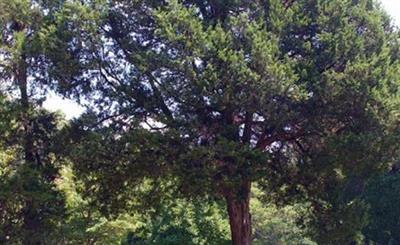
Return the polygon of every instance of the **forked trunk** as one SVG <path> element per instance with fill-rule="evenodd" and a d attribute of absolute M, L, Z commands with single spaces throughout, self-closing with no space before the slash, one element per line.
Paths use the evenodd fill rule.
<path fill-rule="evenodd" d="M 234 190 L 227 192 L 225 197 L 227 202 L 228 212 L 231 232 L 232 242 L 233 245 L 251 245 L 251 218 L 249 205 L 250 197 L 251 181 L 247 181 L 242 184 L 240 191 Z"/>

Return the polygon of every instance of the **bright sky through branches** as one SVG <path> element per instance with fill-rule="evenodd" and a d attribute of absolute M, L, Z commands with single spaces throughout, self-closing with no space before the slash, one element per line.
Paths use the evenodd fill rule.
<path fill-rule="evenodd" d="M 79 116 L 84 110 L 84 108 L 80 106 L 72 100 L 64 99 L 58 96 L 53 93 L 50 93 L 47 100 L 45 101 L 44 106 L 47 109 L 51 111 L 60 111 L 64 113 L 67 119 L 70 119 Z M 400 0 L 381 0 L 382 6 L 393 19 L 395 24 L 400 27 Z"/>
<path fill-rule="evenodd" d="M 382 6 L 389 14 L 394 20 L 395 24 L 400 27 L 400 0 L 381 0 L 382 4 Z"/>
<path fill-rule="evenodd" d="M 65 99 L 57 95 L 52 92 L 51 91 L 48 95 L 47 100 L 44 102 L 44 106 L 47 110 L 52 111 L 60 111 L 65 115 L 66 119 L 71 119 L 75 117 L 77 117 L 84 112 L 84 108 L 72 100 L 68 99 Z"/>

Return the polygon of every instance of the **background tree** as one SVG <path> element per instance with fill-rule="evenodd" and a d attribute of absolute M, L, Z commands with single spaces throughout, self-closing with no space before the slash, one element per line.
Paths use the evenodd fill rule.
<path fill-rule="evenodd" d="M 365 221 L 354 222 L 352 210 L 360 210 L 355 199 L 362 190 L 366 179 L 387 167 L 396 158 L 395 135 L 398 130 L 398 35 L 390 24 L 390 20 L 373 0 L 347 1 L 290 1 L 273 0 L 269 1 L 129 1 L 110 1 L 108 5 L 94 1 L 76 4 L 72 15 L 58 20 L 49 36 L 58 41 L 50 48 L 63 50 L 52 58 L 52 73 L 57 80 L 58 91 L 83 97 L 96 108 L 74 127 L 76 144 L 70 155 L 77 171 L 104 209 L 117 211 L 128 202 L 144 179 L 166 179 L 172 182 L 177 194 L 187 197 L 200 196 L 224 199 L 227 204 L 233 244 L 247 244 L 251 243 L 251 222 L 249 206 L 251 184 L 256 181 L 276 201 L 304 198 L 311 202 L 319 228 L 314 237 L 324 243 L 344 243 L 356 240 Z M 329 220 L 323 217 L 341 217 Z"/>
<path fill-rule="evenodd" d="M 1 217 L 0 224 L 1 228 L 0 241 L 4 243 L 19 244 L 44 244 L 56 241 L 55 237 L 64 213 L 64 199 L 62 194 L 57 191 L 54 181 L 58 175 L 58 171 L 55 161 L 54 138 L 59 129 L 59 119 L 56 114 L 47 112 L 40 107 L 45 93 L 44 86 L 47 80 L 47 74 L 46 69 L 48 64 L 41 50 L 40 33 L 46 24 L 51 21 L 52 15 L 62 1 L 43 1 L 13 0 L 11 1 L 0 1 L 0 76 L 1 94 L 6 96 L 7 104 L 2 104 L 1 113 L 1 124 L 6 124 L 1 139 L 1 145 L 7 154 L 11 152 L 13 157 L 1 163 L 0 203 Z"/>
<path fill-rule="evenodd" d="M 399 190 L 399 174 L 395 172 L 390 174 L 386 174 L 376 178 L 368 184 L 366 191 L 364 195 L 364 199 L 369 205 L 369 217 L 370 221 L 363 231 L 366 237 L 369 242 L 374 242 L 377 244 L 394 244 L 399 243 L 400 239 L 398 230 L 399 216 L 398 214 L 399 210 L 398 206 L 399 200 L 398 196 Z"/>
<path fill-rule="evenodd" d="M 33 168 L 25 162 L 24 146 L 21 140 L 21 123 L 18 119 L 20 104 L 14 101 L 6 100 L 8 102 L 3 103 L 0 112 L 1 123 L 0 156 L 0 174 L 1 178 L 0 185 L 0 241 L 7 244 L 34 243 L 50 243 L 58 240 L 58 232 L 62 222 L 64 213 L 63 196 L 57 189 L 53 181 L 57 173 L 57 169 L 51 165 L 53 157 L 53 153 L 49 145 L 52 138 L 57 130 L 55 122 L 57 122 L 56 116 L 44 111 L 36 111 L 32 113 L 30 118 L 33 132 L 35 145 L 39 151 L 41 161 L 44 165 L 39 168 Z M 30 223 L 35 226 L 29 226 Z"/>
<path fill-rule="evenodd" d="M 304 203 L 298 203 L 294 205 L 287 205 L 283 207 L 280 207 L 270 202 L 265 200 L 265 197 L 258 187 L 256 186 L 252 191 L 251 203 L 250 204 L 252 217 L 253 235 L 253 244 L 258 245 L 274 245 L 278 244 L 297 245 L 315 245 L 317 244 L 310 239 L 309 234 L 308 227 L 304 225 L 309 217 L 309 206 Z"/>
<path fill-rule="evenodd" d="M 190 201 L 175 198 L 173 193 L 168 193 L 168 197 L 151 210 L 139 208 L 140 204 L 138 200 L 133 200 L 129 201 L 137 208 L 128 210 L 123 210 L 116 216 L 112 217 L 103 215 L 93 203 L 93 199 L 88 196 L 82 188 L 80 181 L 76 179 L 73 172 L 69 167 L 65 166 L 61 172 L 61 177 L 57 182 L 59 189 L 65 193 L 66 197 L 66 207 L 69 214 L 65 223 L 62 228 L 62 234 L 57 242 L 61 244 L 177 244 L 183 243 L 188 244 L 229 244 L 229 226 L 222 206 L 212 202 L 206 203 L 194 200 Z M 148 195 L 147 191 L 143 191 L 143 198 Z M 147 189 L 151 190 L 151 188 L 142 188 Z"/>

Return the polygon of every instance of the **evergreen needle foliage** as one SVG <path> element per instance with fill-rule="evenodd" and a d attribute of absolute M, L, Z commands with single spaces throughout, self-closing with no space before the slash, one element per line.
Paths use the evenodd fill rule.
<path fill-rule="evenodd" d="M 41 0 L 0 0 L 0 72 L 5 94 L 13 98 L 15 119 L 0 125 L 1 129 L 13 128 L 6 138 L 6 153 L 15 148 L 17 172 L 10 175 L 2 185 L 17 188 L 20 183 L 25 207 L 21 221 L 27 235 L 20 241 L 24 244 L 46 242 L 32 237 L 36 224 L 49 224 L 37 214 L 54 204 L 76 210 L 96 210 L 88 220 L 94 225 L 74 223 L 89 233 L 107 232 L 120 217 L 151 217 L 144 227 L 133 225 L 126 241 L 173 244 L 187 242 L 197 244 L 210 243 L 207 237 L 217 244 L 227 242 L 224 224 L 214 221 L 221 204 L 226 211 L 233 245 L 248 245 L 260 238 L 260 227 L 269 224 L 252 222 L 250 201 L 255 183 L 264 197 L 258 199 L 278 205 L 293 204 L 308 207 L 307 218 L 286 214 L 307 228 L 289 232 L 293 237 L 281 234 L 280 242 L 297 239 L 307 244 L 309 236 L 319 244 L 354 244 L 363 240 L 363 230 L 368 224 L 368 204 L 361 196 L 369 179 L 388 170 L 398 158 L 400 53 L 398 31 L 375 0 L 201 0 L 136 1 L 120 0 L 51 1 Z M 49 88 L 88 106 L 87 112 L 61 129 L 56 116 L 41 109 L 43 99 Z M 77 188 L 76 192 L 66 185 L 61 189 L 54 188 L 60 175 L 59 165 L 66 162 L 71 165 Z M 71 224 L 85 217 L 71 215 L 67 223 Z M 83 199 L 75 203 L 69 193 L 75 193 Z M 176 219 L 176 215 L 183 210 L 187 211 L 183 220 Z M 118 225 L 118 238 L 125 231 Z M 78 242 L 82 234 L 74 234 Z M 14 213 L 6 208 L 5 214 Z"/>

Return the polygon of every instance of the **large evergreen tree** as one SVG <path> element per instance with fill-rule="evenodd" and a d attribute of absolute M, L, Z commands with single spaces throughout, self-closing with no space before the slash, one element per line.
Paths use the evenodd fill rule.
<path fill-rule="evenodd" d="M 45 84 L 49 81 L 47 70 L 48 64 L 44 55 L 41 40 L 46 25 L 52 22 L 53 15 L 60 6 L 61 1 L 0 0 L 0 93 L 3 97 L 0 106 L 0 148 L 9 156 L 6 160 L 0 159 L 0 244 L 48 244 L 57 241 L 56 234 L 64 216 L 64 196 L 56 189 L 55 180 L 58 176 L 54 152 L 54 138 L 58 131 L 59 118 L 56 114 L 48 112 L 41 107 L 45 94 Z"/>
<path fill-rule="evenodd" d="M 287 200 L 286 197 L 305 198 L 311 202 L 316 215 L 316 223 L 320 228 L 314 236 L 323 244 L 341 244 L 355 240 L 364 220 L 354 220 L 354 212 L 362 206 L 355 198 L 362 191 L 365 180 L 391 163 L 397 155 L 395 144 L 398 120 L 399 39 L 388 18 L 373 0 L 270 0 L 248 1 L 227 0 L 191 1 L 71 1 L 44 36 L 51 45 L 46 46 L 45 52 L 51 61 L 50 73 L 59 92 L 75 96 L 93 106 L 92 112 L 86 115 L 73 127 L 75 144 L 70 155 L 78 171 L 97 200 L 106 210 L 126 208 L 145 180 L 155 183 L 161 179 L 179 195 L 192 198 L 201 196 L 224 199 L 227 204 L 233 244 L 251 244 L 251 219 L 249 204 L 252 183 L 257 181 L 274 200 Z M 156 185 L 154 191 L 163 189 Z"/>

